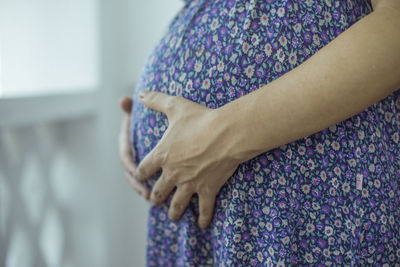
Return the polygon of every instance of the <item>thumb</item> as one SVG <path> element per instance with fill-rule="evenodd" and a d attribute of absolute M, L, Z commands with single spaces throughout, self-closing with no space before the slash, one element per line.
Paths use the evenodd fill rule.
<path fill-rule="evenodd" d="M 159 92 L 145 90 L 141 90 L 139 93 L 139 98 L 142 102 L 143 104 L 152 109 L 162 112 L 166 114 L 171 113 L 177 103 L 177 97 L 166 94 Z"/>

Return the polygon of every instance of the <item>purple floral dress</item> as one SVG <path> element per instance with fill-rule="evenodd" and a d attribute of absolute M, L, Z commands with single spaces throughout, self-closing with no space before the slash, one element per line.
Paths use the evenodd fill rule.
<path fill-rule="evenodd" d="M 338 266 L 400 266 L 400 195 L 399 191 L 400 175 L 400 90 L 396 90 L 384 99 L 358 114 L 319 132 L 269 151 L 241 164 L 218 194 L 213 220 L 209 228 L 203 231 L 197 226 L 198 208 L 198 196 L 194 195 L 180 222 L 169 221 L 168 210 L 172 195 L 160 206 L 150 208 L 148 217 L 147 266 Z M 149 57 L 134 95 L 135 103 L 132 119 L 132 143 L 138 164 L 155 146 L 169 125 L 165 114 L 147 108 L 139 102 L 137 93 L 144 88 L 172 95 L 178 95 L 211 108 L 219 107 L 267 84 L 299 65 L 372 10 L 370 0 L 189 0 L 170 24 L 166 33 Z M 161 173 L 161 170 L 146 183 L 151 188 Z"/>

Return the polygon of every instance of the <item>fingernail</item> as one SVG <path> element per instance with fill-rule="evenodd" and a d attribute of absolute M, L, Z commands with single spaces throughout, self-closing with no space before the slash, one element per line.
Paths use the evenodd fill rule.
<path fill-rule="evenodd" d="M 142 89 L 139 93 L 139 98 L 142 99 L 147 95 L 148 91 L 149 90 Z"/>

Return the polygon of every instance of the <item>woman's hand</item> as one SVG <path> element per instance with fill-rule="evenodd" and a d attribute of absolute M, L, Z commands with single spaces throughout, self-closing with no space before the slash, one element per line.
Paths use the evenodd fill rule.
<path fill-rule="evenodd" d="M 148 107 L 164 113 L 168 119 L 169 125 L 163 136 L 156 146 L 141 162 L 133 175 L 140 181 L 145 181 L 162 167 L 162 174 L 155 184 L 151 193 L 151 200 L 155 206 L 163 203 L 173 189 L 178 187 L 172 199 L 168 215 L 171 220 L 179 220 L 186 209 L 193 194 L 197 193 L 199 198 L 199 213 L 198 224 L 204 230 L 212 220 L 216 196 L 222 187 L 235 171 L 240 162 L 232 157 L 233 142 L 229 138 L 233 135 L 229 131 L 228 124 L 224 123 L 223 118 L 218 117 L 218 109 L 211 109 L 179 96 L 172 96 L 158 92 L 146 91 L 141 91 L 139 97 L 144 105 Z"/>
<path fill-rule="evenodd" d="M 139 194 L 143 196 L 146 200 L 150 200 L 150 194 L 148 189 L 141 183 L 134 178 L 134 173 L 136 169 L 133 158 L 134 156 L 133 152 L 131 148 L 130 133 L 130 116 L 133 104 L 133 100 L 128 97 L 123 97 L 120 101 L 120 105 L 125 114 L 122 122 L 119 140 L 119 150 L 121 162 L 126 171 L 125 176 L 132 188 Z"/>

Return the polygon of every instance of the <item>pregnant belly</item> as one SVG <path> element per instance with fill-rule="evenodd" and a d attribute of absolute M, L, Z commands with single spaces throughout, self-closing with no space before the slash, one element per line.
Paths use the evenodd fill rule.
<path fill-rule="evenodd" d="M 274 80 L 299 65 L 355 22 L 371 11 L 370 2 L 363 0 L 336 1 L 339 5 L 327 4 L 331 1 L 323 1 L 319 4 L 312 1 L 281 1 L 269 0 L 262 3 L 253 5 L 244 0 L 207 1 L 203 0 L 187 1 L 185 6 L 172 21 L 166 33 L 149 57 L 134 95 L 135 104 L 133 110 L 131 127 L 132 145 L 136 155 L 135 160 L 137 164 L 151 151 L 162 137 L 168 126 L 168 120 L 164 114 L 147 108 L 138 100 L 138 92 L 143 89 L 181 96 L 212 108 L 216 108 L 236 99 Z M 151 187 L 160 172 L 147 182 Z"/>

